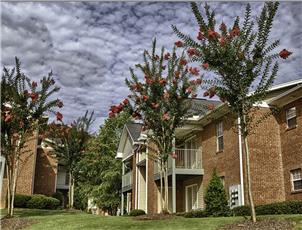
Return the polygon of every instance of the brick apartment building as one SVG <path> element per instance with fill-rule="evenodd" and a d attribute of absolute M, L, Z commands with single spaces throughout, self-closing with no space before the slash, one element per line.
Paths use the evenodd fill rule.
<path fill-rule="evenodd" d="M 68 191 L 68 181 L 69 183 L 68 174 L 63 165 L 60 165 L 55 158 L 51 157 L 50 153 L 48 152 L 52 149 L 46 145 L 40 138 L 39 140 L 37 133 L 33 134 L 27 142 L 23 154 L 21 154 L 21 159 L 19 167 L 19 172 L 17 178 L 16 194 L 32 195 L 33 194 L 43 194 L 49 196 L 53 195 L 54 193 L 58 191 L 62 192 L 65 198 L 64 203 L 66 203 L 66 199 Z M 0 172 L 1 204 L 1 208 L 5 208 L 7 199 L 7 181 L 5 169 L 4 170 L 5 161 L 2 156 L 0 159 Z"/>
<path fill-rule="evenodd" d="M 193 99 L 192 109 L 197 111 L 199 106 L 210 103 L 216 103 L 216 108 L 212 111 L 208 111 L 204 114 L 193 116 L 187 119 L 184 126 L 176 130 L 176 160 L 170 157 L 168 161 L 169 169 L 169 192 L 168 207 L 170 212 L 181 212 L 204 208 L 204 193 L 215 167 L 222 180 L 229 199 L 229 203 L 231 207 L 247 204 L 248 202 L 245 167 L 245 159 L 241 136 L 236 130 L 237 118 L 230 116 L 228 105 L 217 101 L 211 101 L 200 99 Z M 260 117 L 272 108 L 277 106 L 281 111 L 265 120 L 256 127 L 253 134 L 248 138 L 251 155 L 251 171 L 254 200 L 256 205 L 289 200 L 302 200 L 302 79 L 272 87 L 266 99 L 260 104 L 260 108 L 256 113 L 256 117 Z M 141 130 L 142 124 L 132 122 L 125 125 L 120 141 L 116 157 L 122 159 L 122 214 L 124 210 L 128 212 L 133 209 L 142 209 L 149 213 L 156 213 L 161 211 L 160 202 L 160 192 L 158 167 L 152 156 L 155 150 L 155 146 L 147 140 Z"/>

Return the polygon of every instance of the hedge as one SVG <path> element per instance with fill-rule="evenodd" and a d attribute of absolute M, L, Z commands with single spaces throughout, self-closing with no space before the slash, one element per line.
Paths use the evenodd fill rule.
<path fill-rule="evenodd" d="M 257 215 L 265 215 L 286 214 L 302 214 L 302 201 L 301 201 L 295 200 L 297 201 L 288 201 L 275 203 L 263 205 L 256 206 L 255 209 Z M 249 216 L 250 214 L 250 210 L 249 206 L 240 206 L 232 209 L 233 215 L 238 216 Z"/>
<path fill-rule="evenodd" d="M 14 205 L 15 207 L 22 208 L 41 209 L 56 209 L 60 206 L 60 202 L 58 199 L 39 194 L 35 194 L 30 196 L 28 195 L 24 195 L 16 194 L 15 196 Z"/>
<path fill-rule="evenodd" d="M 144 210 L 138 209 L 133 209 L 135 210 L 131 210 L 128 215 L 131 216 L 136 216 L 145 215 L 146 214 Z"/>
<path fill-rule="evenodd" d="M 60 206 L 60 202 L 58 199 L 39 194 L 34 194 L 36 195 L 32 195 L 30 200 L 27 202 L 26 206 L 27 208 L 36 209 L 56 209 Z"/>
<path fill-rule="evenodd" d="M 198 218 L 207 217 L 209 216 L 207 212 L 204 210 L 196 210 L 188 212 L 187 212 L 182 215 L 186 218 Z"/>
<path fill-rule="evenodd" d="M 31 199 L 31 196 L 28 195 L 16 194 L 14 198 L 14 207 L 20 208 L 24 208 L 26 207 L 26 203 Z"/>
<path fill-rule="evenodd" d="M 55 198 L 59 200 L 60 202 L 61 207 L 63 205 L 64 197 L 63 193 L 61 192 L 57 192 L 53 194 L 52 197 L 53 198 Z"/>

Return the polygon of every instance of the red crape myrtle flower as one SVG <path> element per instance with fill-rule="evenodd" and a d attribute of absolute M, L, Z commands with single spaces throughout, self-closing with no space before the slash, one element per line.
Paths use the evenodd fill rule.
<path fill-rule="evenodd" d="M 171 156 L 173 159 L 177 159 L 177 155 L 174 151 L 172 154 L 171 152 Z"/>
<path fill-rule="evenodd" d="M 187 51 L 188 55 L 191 57 L 195 55 L 197 55 L 197 50 L 194 48 L 189 48 Z"/>
<path fill-rule="evenodd" d="M 179 64 L 185 66 L 187 63 L 188 62 L 184 59 L 181 59 L 179 62 Z"/>
<path fill-rule="evenodd" d="M 199 69 L 196 67 L 192 68 L 194 67 L 190 67 L 189 70 L 189 72 L 193 75 L 198 76 L 199 74 Z"/>
<path fill-rule="evenodd" d="M 32 83 L 32 87 L 35 88 L 37 87 L 37 82 L 33 81 Z"/>
<path fill-rule="evenodd" d="M 162 120 L 165 121 L 169 120 L 170 118 L 168 114 L 166 113 L 162 116 Z"/>
<path fill-rule="evenodd" d="M 232 37 L 239 36 L 240 34 L 240 30 L 238 26 L 235 26 L 230 33 L 231 38 Z"/>
<path fill-rule="evenodd" d="M 123 102 L 124 105 L 128 105 L 129 104 L 129 100 L 128 99 L 124 99 Z"/>
<path fill-rule="evenodd" d="M 56 105 L 60 108 L 64 107 L 63 106 L 63 102 L 59 100 L 57 100 L 57 104 Z"/>
<path fill-rule="evenodd" d="M 63 116 L 60 112 L 56 112 L 56 118 L 58 121 L 62 121 L 63 117 Z"/>
<path fill-rule="evenodd" d="M 176 47 L 183 47 L 183 45 L 184 45 L 182 41 L 178 41 L 176 42 L 175 43 Z"/>
<path fill-rule="evenodd" d="M 285 49 L 283 49 L 279 54 L 280 57 L 284 59 L 286 59 L 293 53 Z"/>
<path fill-rule="evenodd" d="M 215 107 L 215 105 L 211 103 L 212 104 L 208 104 L 207 107 L 209 110 L 213 110 Z"/>
<path fill-rule="evenodd" d="M 201 32 L 199 32 L 197 38 L 199 40 L 203 40 L 205 37 L 203 33 Z"/>
<path fill-rule="evenodd" d="M 213 40 L 220 37 L 219 33 L 218 33 L 211 29 L 210 30 L 209 28 L 208 33 L 209 40 Z"/>
<path fill-rule="evenodd" d="M 166 53 L 164 56 L 164 58 L 165 60 L 169 60 L 170 58 L 170 53 Z"/>
<path fill-rule="evenodd" d="M 205 63 L 202 64 L 202 66 L 204 69 L 208 69 L 209 65 L 206 61 Z"/>
<path fill-rule="evenodd" d="M 39 95 L 36 93 L 31 93 L 30 96 L 33 102 L 34 102 L 38 99 Z"/>

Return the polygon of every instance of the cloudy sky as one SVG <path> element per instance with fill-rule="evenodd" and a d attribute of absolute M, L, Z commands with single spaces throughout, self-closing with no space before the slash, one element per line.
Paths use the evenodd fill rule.
<path fill-rule="evenodd" d="M 95 110 L 96 120 L 94 126 L 94 131 L 101 125 L 107 116 L 110 105 L 118 103 L 130 93 L 124 83 L 124 79 L 129 77 L 129 68 L 142 61 L 142 50 L 150 48 L 153 37 L 157 37 L 159 46 L 164 46 L 170 50 L 177 39 L 171 28 L 171 24 L 176 25 L 182 31 L 195 37 L 198 28 L 188 2 L 159 2 L 155 3 L 147 2 L 64 2 L 41 2 L 5 3 L 1 2 L 2 11 L 1 18 L 1 32 L 2 66 L 12 66 L 14 62 L 14 56 L 18 56 L 21 60 L 24 72 L 33 79 L 37 80 L 52 70 L 56 80 L 61 89 L 57 96 L 63 100 L 65 105 L 62 111 L 65 122 L 69 122 L 81 115 L 87 110 Z M 277 38 L 281 39 L 280 49 L 286 48 L 295 53 L 290 59 L 282 61 L 276 84 L 302 78 L 301 64 L 302 60 L 302 15 L 302 2 L 281 2 L 271 35 L 272 39 Z M 227 25 L 238 15 L 243 18 L 245 4 L 238 2 L 216 2 L 209 5 L 216 11 L 218 24 L 223 20 Z M 260 12 L 263 2 L 251 3 L 254 17 Z"/>

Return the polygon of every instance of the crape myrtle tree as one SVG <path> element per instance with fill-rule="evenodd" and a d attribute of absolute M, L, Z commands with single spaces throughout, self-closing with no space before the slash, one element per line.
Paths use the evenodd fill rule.
<path fill-rule="evenodd" d="M 130 110 L 134 118 L 142 121 L 144 125 L 143 129 L 147 131 L 148 140 L 157 146 L 158 153 L 153 157 L 159 165 L 161 175 L 160 178 L 161 192 L 163 199 L 161 204 L 163 213 L 168 211 L 168 159 L 169 155 L 175 158 L 177 157 L 174 151 L 174 147 L 175 129 L 183 124 L 185 117 L 189 115 L 188 110 L 190 106 L 190 102 L 189 98 L 194 98 L 197 96 L 196 89 L 202 82 L 198 68 L 194 67 L 188 67 L 187 57 L 184 52 L 178 56 L 176 52 L 176 47 L 174 47 L 172 53 L 167 52 L 163 47 L 158 55 L 156 52 L 156 40 L 154 39 L 151 52 L 145 50 L 143 55 L 144 63 L 136 65 L 137 72 L 130 68 L 131 78 L 126 80 L 126 83 L 132 93 L 127 97 L 131 100 L 125 99 L 121 104 L 112 106 L 108 117 L 115 117 L 117 113 L 126 108 Z M 213 109 L 213 104 L 210 104 L 210 109 Z M 164 194 L 163 191 L 163 182 L 164 184 Z"/>
<path fill-rule="evenodd" d="M 116 215 L 120 202 L 120 196 L 122 181 L 121 161 L 115 158 L 121 134 L 125 124 L 130 120 L 130 114 L 125 111 L 119 114 L 114 118 L 106 120 L 104 125 L 100 129 L 99 134 L 95 137 L 91 139 L 85 155 L 81 159 L 77 165 L 76 176 L 78 193 L 85 197 L 85 200 L 92 199 L 95 204 L 103 210 L 107 210 L 110 215 Z"/>
<path fill-rule="evenodd" d="M 278 68 L 277 58 L 285 59 L 292 53 L 285 49 L 281 50 L 279 53 L 274 51 L 279 45 L 279 40 L 274 41 L 270 41 L 269 36 L 279 4 L 278 2 L 266 2 L 263 7 L 255 24 L 251 17 L 251 7 L 247 3 L 243 23 L 240 23 L 239 16 L 235 19 L 232 25 L 228 26 L 222 21 L 218 29 L 216 25 L 215 14 L 206 3 L 205 8 L 205 18 L 200 12 L 196 3 L 191 3 L 192 10 L 199 27 L 199 29 L 196 40 L 185 34 L 183 34 L 176 26 L 171 26 L 181 40 L 176 43 L 193 53 L 190 61 L 200 63 L 204 69 L 215 74 L 215 76 L 204 81 L 207 90 L 203 96 L 211 96 L 217 95 L 224 101 L 228 102 L 230 109 L 239 119 L 239 125 L 241 133 L 243 137 L 246 157 L 247 183 L 249 204 L 251 208 L 252 221 L 255 222 L 256 218 L 252 194 L 250 168 L 250 155 L 248 141 L 248 137 L 251 133 L 257 124 L 270 115 L 265 113 L 260 119 L 255 117 L 252 112 L 256 108 L 255 105 L 266 97 L 267 91 L 272 85 L 277 74 Z"/>
<path fill-rule="evenodd" d="M 73 209 L 74 199 L 75 172 L 76 166 L 79 161 L 84 154 L 88 143 L 90 138 L 89 129 L 94 120 L 93 118 L 94 112 L 89 113 L 86 111 L 85 115 L 80 117 L 69 125 L 64 124 L 61 119 L 61 123 L 57 124 L 53 123 L 48 125 L 48 128 L 45 135 L 47 138 L 43 141 L 52 148 L 51 154 L 64 166 L 69 174 L 69 181 L 68 204 L 68 208 Z"/>
<path fill-rule="evenodd" d="M 51 112 L 56 113 L 57 116 L 62 117 L 62 113 L 53 111 L 55 107 L 62 108 L 63 104 L 59 99 L 54 100 L 50 99 L 53 94 L 59 91 L 59 88 L 57 87 L 51 73 L 41 79 L 40 84 L 34 81 L 21 72 L 21 64 L 17 56 L 15 59 L 15 68 L 9 69 L 4 67 L 1 82 L 1 155 L 5 157 L 6 170 L 8 185 L 7 203 L 8 207 L 8 216 L 12 218 L 14 211 L 14 200 L 17 183 L 17 178 L 19 171 L 20 161 L 25 159 L 21 156 L 28 155 L 30 150 L 26 150 L 27 142 L 32 138 L 38 138 L 39 128 L 47 122 L 47 116 L 45 116 L 47 112 Z"/>

